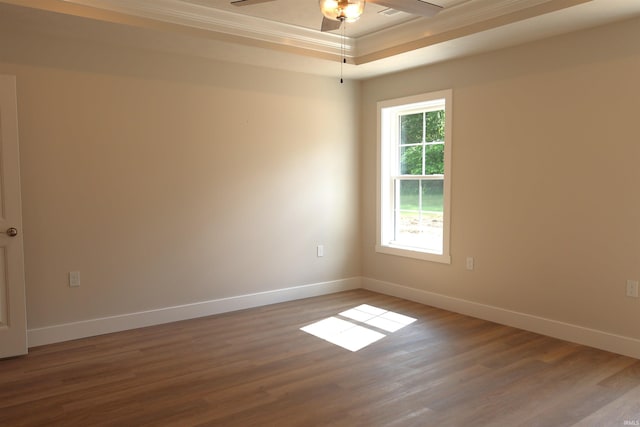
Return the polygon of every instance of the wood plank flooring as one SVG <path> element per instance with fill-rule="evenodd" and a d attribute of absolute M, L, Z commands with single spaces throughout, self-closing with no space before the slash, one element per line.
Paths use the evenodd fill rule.
<path fill-rule="evenodd" d="M 363 290 L 357 290 L 231 313 L 34 348 L 28 356 L 0 361 L 0 426 L 450 426 L 620 426 L 640 423 L 640 361 Z M 299 330 L 303 327 L 361 304 L 369 304 L 418 319 L 414 323 L 357 352 L 351 352 Z"/>

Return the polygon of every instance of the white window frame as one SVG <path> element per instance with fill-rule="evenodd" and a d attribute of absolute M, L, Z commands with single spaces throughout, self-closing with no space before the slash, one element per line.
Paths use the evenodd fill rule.
<path fill-rule="evenodd" d="M 450 207 L 451 185 L 452 119 L 452 89 L 444 90 L 378 102 L 377 107 L 378 138 L 377 169 L 377 231 L 376 252 L 449 264 L 451 260 L 450 253 Z M 422 111 L 430 109 L 440 110 L 443 99 L 445 112 L 444 170 L 443 195 L 443 241 L 442 254 L 430 252 L 427 248 L 412 247 L 400 245 L 392 241 L 394 231 L 394 191 L 393 178 L 396 174 L 398 163 L 399 116 L 414 111 Z"/>

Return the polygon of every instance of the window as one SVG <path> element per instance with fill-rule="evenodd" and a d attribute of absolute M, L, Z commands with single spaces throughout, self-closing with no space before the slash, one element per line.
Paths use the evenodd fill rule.
<path fill-rule="evenodd" d="M 378 102 L 379 155 L 378 182 L 378 233 L 376 250 L 379 252 L 446 263 L 450 263 L 449 248 L 449 213 L 450 187 L 452 90 L 448 90 L 398 99 Z"/>

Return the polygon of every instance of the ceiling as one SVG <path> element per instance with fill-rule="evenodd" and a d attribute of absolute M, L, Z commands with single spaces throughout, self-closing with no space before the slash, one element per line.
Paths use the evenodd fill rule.
<path fill-rule="evenodd" d="M 230 5 L 229 0 L 29 0 L 0 0 L 0 28 L 79 38 L 281 69 L 331 76 L 340 73 L 340 60 L 343 50 L 348 62 L 344 67 L 345 78 L 362 79 L 490 50 L 511 46 L 560 34 L 640 16 L 640 0 L 429 0 L 443 7 L 442 11 L 433 18 L 418 17 L 401 12 L 389 14 L 387 8 L 368 2 L 364 14 L 357 22 L 347 25 L 344 42 L 339 31 L 320 33 L 321 16 L 317 0 L 280 0 L 240 7 Z"/>
<path fill-rule="evenodd" d="M 319 30 L 322 19 L 319 9 L 318 0 L 279 0 L 240 7 L 232 5 L 229 0 L 184 0 L 185 2 L 235 13 L 243 14 L 276 22 L 307 28 L 313 30 Z M 361 19 L 354 23 L 345 25 L 348 37 L 359 37 L 415 19 L 415 15 L 397 11 L 374 3 L 366 3 L 364 13 Z M 448 8 L 464 3 L 469 3 L 471 0 L 430 0 L 429 2 L 443 7 Z M 333 33 L 340 34 L 339 30 Z"/>

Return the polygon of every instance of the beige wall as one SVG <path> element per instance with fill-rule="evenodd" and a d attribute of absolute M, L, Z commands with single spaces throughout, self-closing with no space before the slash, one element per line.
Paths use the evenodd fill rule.
<path fill-rule="evenodd" d="M 640 338 L 640 300 L 625 297 L 626 279 L 640 279 L 640 44 L 640 19 L 518 47 L 366 81 L 362 87 L 363 231 L 363 276 L 636 338 Z M 451 251 L 452 265 L 442 265 L 375 253 L 376 101 L 447 88 L 454 90 Z M 465 257 L 475 256 L 476 270 L 465 271 Z"/>
<path fill-rule="evenodd" d="M 340 84 L 334 79 L 295 74 L 72 41 L 4 33 L 0 45 L 0 73 L 16 74 L 18 89 L 28 322 L 32 328 L 351 277 L 360 275 L 358 209 L 358 83 Z M 79 269 L 83 283 L 77 290 L 67 287 L 67 272 Z M 325 244 L 325 258 L 316 258 L 316 244 Z"/>
<path fill-rule="evenodd" d="M 625 279 L 640 279 L 640 178 L 637 115 L 640 110 L 640 44 L 640 21 L 637 20 L 358 83 L 336 84 L 336 80 L 27 34 L 0 29 L 0 73 L 17 75 L 18 86 L 26 272 L 29 328 L 34 328 L 361 275 L 398 284 L 628 336 L 640 338 L 640 301 L 624 297 Z M 451 266 L 375 254 L 375 193 L 376 101 L 447 88 L 454 89 L 453 174 Z M 80 269 L 83 283 L 79 289 L 67 288 L 67 272 Z M 464 269 L 465 256 L 476 257 L 476 270 Z M 325 244 L 325 258 L 315 257 L 315 245 Z"/>

